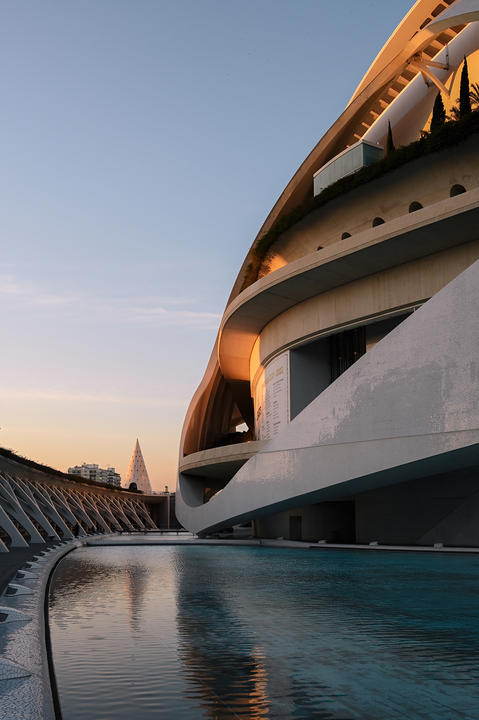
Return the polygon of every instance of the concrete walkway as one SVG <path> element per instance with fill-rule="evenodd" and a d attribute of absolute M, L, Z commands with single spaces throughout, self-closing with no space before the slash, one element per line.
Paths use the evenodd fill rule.
<path fill-rule="evenodd" d="M 0 720 L 55 720 L 55 702 L 50 683 L 49 661 L 47 652 L 45 618 L 45 602 L 50 574 L 60 558 L 73 549 L 81 546 L 81 542 L 72 540 L 46 549 L 44 545 L 37 548 L 17 570 L 0 597 Z M 10 575 L 14 567 L 25 554 L 13 551 L 8 565 L 6 552 L 0 559 L 3 577 Z"/>
<path fill-rule="evenodd" d="M 120 535 L 100 536 L 84 539 L 83 542 L 88 546 L 138 546 L 142 545 L 151 546 L 180 545 L 207 545 L 216 546 L 221 545 L 244 546 L 280 547 L 312 549 L 317 550 L 350 550 L 373 551 L 427 552 L 442 553 L 479 553 L 479 548 L 463 547 L 388 545 L 383 545 L 378 543 L 366 544 L 339 544 L 320 542 L 316 543 L 286 540 L 282 539 L 236 538 L 201 538 L 189 533 L 184 533 L 177 535 L 174 530 L 170 533 L 160 534 L 156 533 L 136 534 L 125 533 Z"/>
<path fill-rule="evenodd" d="M 10 548 L 8 553 L 2 553 L 0 556 L 0 593 L 2 593 L 10 581 L 15 577 L 16 573 L 25 563 L 31 561 L 36 556 L 59 544 L 57 543 L 47 543 L 39 545 L 32 545 L 26 548 Z"/>

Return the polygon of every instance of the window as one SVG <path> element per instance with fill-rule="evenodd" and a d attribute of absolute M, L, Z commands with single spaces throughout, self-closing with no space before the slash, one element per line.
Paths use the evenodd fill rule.
<path fill-rule="evenodd" d="M 347 238 L 351 237 L 351 234 L 347 232 L 343 232 L 341 236 L 341 240 L 347 239 Z"/>
<path fill-rule="evenodd" d="M 335 334 L 330 337 L 330 353 L 331 383 L 344 372 L 362 356 L 366 351 L 366 336 L 365 327 L 359 327 L 354 329 Z"/>
<path fill-rule="evenodd" d="M 416 201 L 415 201 L 411 203 L 409 207 L 409 213 L 410 213 L 414 212 L 423 208 L 422 204 Z"/>
<path fill-rule="evenodd" d="M 372 227 L 375 227 L 385 223 L 384 219 L 380 217 L 375 217 L 372 223 Z"/>
<path fill-rule="evenodd" d="M 466 191 L 465 187 L 459 184 L 455 184 L 451 187 L 450 192 L 450 197 L 454 197 L 465 192 L 467 192 Z"/>

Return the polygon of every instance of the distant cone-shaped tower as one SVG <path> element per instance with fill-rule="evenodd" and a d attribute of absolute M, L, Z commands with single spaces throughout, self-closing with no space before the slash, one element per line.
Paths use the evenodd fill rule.
<path fill-rule="evenodd" d="M 126 487 L 128 488 L 132 482 L 136 483 L 137 489 L 140 490 L 146 494 L 152 494 L 152 490 L 148 474 L 142 454 L 138 439 L 136 439 L 135 445 L 129 464 L 126 477 Z"/>

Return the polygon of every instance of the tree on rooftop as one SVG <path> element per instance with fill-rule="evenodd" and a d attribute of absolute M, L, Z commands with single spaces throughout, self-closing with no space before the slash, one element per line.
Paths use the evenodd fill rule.
<path fill-rule="evenodd" d="M 459 109 L 460 118 L 462 118 L 470 113 L 472 109 L 471 106 L 470 92 L 468 70 L 467 59 L 468 58 L 464 57 L 464 62 L 462 71 L 461 76 L 460 86 Z"/>
<path fill-rule="evenodd" d="M 390 121 L 388 121 L 388 129 L 386 145 L 386 155 L 388 155 L 395 150 L 395 147 L 392 132 Z"/>
<path fill-rule="evenodd" d="M 431 132 L 437 130 L 443 126 L 445 122 L 446 118 L 446 114 L 444 105 L 441 94 L 442 93 L 438 92 L 434 103 L 431 121 L 430 128 Z"/>

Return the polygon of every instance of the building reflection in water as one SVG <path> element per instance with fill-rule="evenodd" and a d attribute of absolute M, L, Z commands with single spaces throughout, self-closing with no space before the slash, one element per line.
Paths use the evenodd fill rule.
<path fill-rule="evenodd" d="M 60 563 L 54 578 L 50 606 L 50 625 L 55 668 L 64 717 L 70 720 L 131 720 L 132 716 L 147 720 L 228 720 L 239 717 L 251 720 L 341 720 L 428 716 L 440 720 L 450 720 L 449 708 L 460 708 L 455 716 L 479 718 L 479 623 L 477 609 L 479 571 L 472 558 L 331 551 L 318 553 L 262 548 L 178 547 L 80 548 Z"/>
<path fill-rule="evenodd" d="M 124 576 L 124 591 L 126 598 L 126 605 L 130 627 L 132 631 L 138 633 L 141 628 L 141 622 L 144 603 L 148 588 L 149 574 L 145 566 L 141 564 L 137 565 L 131 565 L 128 566 Z"/>
<path fill-rule="evenodd" d="M 201 705 L 207 716 L 215 720 L 225 720 L 236 717 L 246 717 L 251 720 L 269 718 L 268 679 L 263 648 L 255 642 L 255 634 L 239 617 L 229 594 L 223 590 L 224 584 L 215 567 L 214 554 L 202 552 L 183 556 L 181 560 L 182 567 L 177 576 L 177 628 L 179 644 L 179 656 L 184 666 L 188 684 L 188 694 L 193 698 L 201 698 Z"/>
<path fill-rule="evenodd" d="M 177 581 L 177 629 L 179 658 L 183 664 L 188 694 L 192 701 L 200 702 L 204 715 L 212 720 L 228 720 L 239 717 L 251 720 L 282 718 L 314 718 L 318 720 L 351 720 L 332 685 L 324 675 L 322 662 L 320 673 L 314 654 L 306 665 L 302 646 L 317 643 L 317 607 L 309 625 L 304 626 L 296 583 L 292 582 L 294 562 L 284 570 L 264 553 L 250 550 L 244 553 L 238 548 L 214 548 L 214 552 L 204 552 L 205 548 L 192 549 L 175 557 Z M 301 596 L 301 605 L 308 604 L 307 597 Z M 270 576 L 272 567 L 277 570 Z"/>

